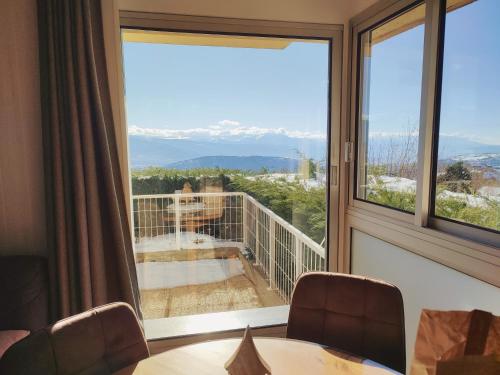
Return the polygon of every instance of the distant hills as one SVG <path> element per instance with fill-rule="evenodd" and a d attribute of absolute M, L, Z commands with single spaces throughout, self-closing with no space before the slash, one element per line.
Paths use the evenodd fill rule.
<path fill-rule="evenodd" d="M 232 134 L 224 133 L 223 137 L 212 134 L 189 136 L 182 134 L 184 138 L 167 138 L 163 135 L 140 134 L 136 132 L 129 135 L 129 151 L 131 168 L 138 169 L 151 166 L 185 169 L 200 167 L 213 167 L 245 169 L 255 171 L 265 167 L 272 171 L 291 170 L 296 170 L 298 161 L 302 155 L 315 160 L 324 162 L 326 158 L 326 151 L 327 143 L 325 139 L 310 137 L 302 137 L 284 132 L 268 132 L 264 134 Z M 440 159 L 444 162 L 451 160 L 470 160 L 468 156 L 473 156 L 475 165 L 488 165 L 498 169 L 500 150 L 500 145 L 489 145 L 454 136 L 441 136 L 440 141 Z M 409 137 L 395 136 L 374 135 L 369 138 L 370 155 L 385 155 L 389 149 L 397 150 L 403 149 Z M 412 136 L 410 143 L 415 150 L 409 154 L 416 156 L 416 151 L 418 144 L 416 136 Z M 487 159 L 479 156 L 487 154 L 491 155 Z"/>
<path fill-rule="evenodd" d="M 500 145 L 490 145 L 478 142 L 461 137 L 451 136 L 441 136 L 439 140 L 439 159 L 453 159 L 461 156 L 485 154 L 500 154 Z M 418 146 L 418 137 L 415 135 L 410 137 L 400 136 L 370 136 L 368 141 L 371 153 L 375 155 L 384 155 L 391 150 L 404 150 L 408 145 L 416 157 Z"/>
<path fill-rule="evenodd" d="M 490 145 L 482 143 L 459 137 L 445 136 L 440 138 L 439 147 L 440 159 L 448 159 L 446 158 L 455 159 L 459 158 L 462 159 L 467 159 L 467 156 L 485 154 L 500 154 L 500 145 Z"/>
<path fill-rule="evenodd" d="M 291 172 L 295 172 L 298 170 L 299 162 L 297 159 L 263 156 L 206 156 L 168 164 L 164 167 L 168 168 L 186 170 L 196 168 L 214 168 L 237 169 L 257 172 L 265 168 L 271 172 L 280 172 L 284 171 Z"/>
<path fill-rule="evenodd" d="M 283 165 L 284 161 L 278 159 L 300 159 L 298 150 L 310 158 L 321 161 L 326 159 L 326 144 L 325 140 L 292 138 L 285 135 L 273 134 L 257 137 L 237 137 L 222 139 L 167 139 L 159 137 L 136 135 L 129 135 L 129 147 L 130 163 L 133 168 L 142 168 L 150 166 L 167 167 L 179 162 L 206 157 L 218 157 L 221 163 L 228 165 L 228 160 L 223 161 L 222 157 L 233 157 L 237 155 L 241 157 L 253 157 L 253 159 L 239 159 L 240 162 L 253 160 L 260 166 L 254 166 L 252 170 L 259 169 L 265 159 L 259 159 L 255 157 L 269 157 L 265 160 L 270 163 L 267 168 L 273 169 L 275 165 Z M 213 163 L 211 158 L 191 162 L 195 164 L 200 163 Z"/>

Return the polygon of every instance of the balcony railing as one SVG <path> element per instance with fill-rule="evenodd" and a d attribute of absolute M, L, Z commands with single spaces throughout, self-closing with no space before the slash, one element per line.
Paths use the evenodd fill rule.
<path fill-rule="evenodd" d="M 247 194 L 239 192 L 218 192 L 214 193 L 165 194 L 133 196 L 134 233 L 137 251 L 141 251 L 142 246 L 152 239 L 159 238 L 164 239 L 156 251 L 190 249 L 206 246 L 215 248 L 226 247 L 238 247 L 241 251 L 261 272 L 268 282 L 270 288 L 277 291 L 285 303 L 289 303 L 296 278 L 302 273 L 325 269 L 325 248 Z M 188 236 L 193 233 L 198 233 L 200 238 Z"/>

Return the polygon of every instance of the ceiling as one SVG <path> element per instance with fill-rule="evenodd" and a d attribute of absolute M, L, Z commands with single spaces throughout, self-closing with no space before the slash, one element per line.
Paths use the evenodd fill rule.
<path fill-rule="evenodd" d="M 168 0 L 116 0 L 120 10 L 151 12 L 220 17 L 287 21 L 338 24 L 344 24 L 352 17 L 376 2 L 377 0 L 258 0 L 192 0 L 188 1 Z"/>

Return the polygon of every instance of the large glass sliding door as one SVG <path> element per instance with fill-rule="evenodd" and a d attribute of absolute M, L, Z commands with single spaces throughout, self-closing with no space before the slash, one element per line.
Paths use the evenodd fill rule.
<path fill-rule="evenodd" d="M 122 29 L 124 65 L 135 250 L 144 317 L 150 319 L 285 305 L 289 303 L 295 280 L 303 272 L 327 269 L 330 145 L 332 39 L 310 39 L 153 31 L 134 29 Z"/>

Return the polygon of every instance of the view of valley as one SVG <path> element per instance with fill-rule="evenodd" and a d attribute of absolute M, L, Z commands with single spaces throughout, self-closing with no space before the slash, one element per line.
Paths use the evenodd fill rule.
<path fill-rule="evenodd" d="M 134 194 L 172 193 L 177 189 L 182 189 L 183 183 L 193 177 L 208 176 L 213 178 L 222 175 L 228 178 L 227 188 L 237 186 L 263 200 L 266 195 L 274 196 L 281 186 L 284 191 L 297 190 L 299 197 L 305 191 L 318 193 L 318 189 L 324 190 L 317 195 L 323 197 L 323 208 L 317 205 L 318 214 L 324 213 L 326 205 L 325 185 L 326 177 L 324 172 L 326 148 L 325 139 L 304 135 L 289 136 L 282 128 L 272 132 L 267 129 L 252 129 L 257 135 L 251 134 L 252 130 L 233 125 L 230 129 L 219 129 L 221 135 L 200 135 L 193 131 L 190 136 L 174 138 L 175 130 L 163 135 L 161 130 L 134 128 L 129 129 L 129 137 Z M 438 201 L 441 214 L 498 230 L 500 225 L 498 218 L 500 208 L 500 145 L 488 145 L 458 137 L 448 136 L 443 138 L 438 166 Z M 374 135 L 370 140 L 372 154 L 369 156 L 370 168 L 367 187 L 371 201 L 413 211 L 416 187 L 416 161 L 404 157 L 402 150 L 409 143 L 416 148 L 418 140 L 400 136 Z M 168 190 L 162 189 L 162 178 L 177 181 Z M 304 149 L 314 150 L 307 155 L 299 155 L 297 151 L 305 143 Z M 306 164 L 311 164 L 313 170 L 305 175 L 300 168 Z M 283 215 L 285 219 L 292 216 L 291 206 L 288 213 Z M 317 223 L 311 223 L 310 228 L 314 227 L 318 231 Z M 284 203 L 286 196 L 283 202 L 274 202 L 276 206 Z M 310 229 L 305 232 L 312 234 L 314 230 Z M 416 153 L 406 151 L 410 156 Z"/>

